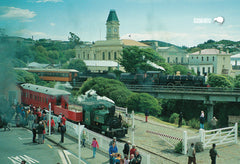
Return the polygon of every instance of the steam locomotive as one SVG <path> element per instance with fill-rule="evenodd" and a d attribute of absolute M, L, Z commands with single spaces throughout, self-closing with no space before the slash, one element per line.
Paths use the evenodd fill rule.
<path fill-rule="evenodd" d="M 207 86 L 206 81 L 206 77 L 204 76 L 197 76 L 189 74 L 187 75 L 179 75 L 181 74 L 173 75 L 165 75 L 160 71 L 148 71 L 145 73 L 134 74 L 128 73 L 122 73 L 119 80 L 126 84 L 153 85 L 157 85 L 176 86 L 196 86 L 203 87 Z"/>
<path fill-rule="evenodd" d="M 88 93 L 83 100 L 82 98 L 78 105 L 71 105 L 68 103 L 70 94 L 69 92 L 57 89 L 51 88 L 30 84 L 21 84 L 20 87 L 22 93 L 21 96 L 22 103 L 25 105 L 31 105 L 39 107 L 48 109 L 49 103 L 51 103 L 51 109 L 55 115 L 59 115 L 61 112 L 69 120 L 76 123 L 79 122 L 82 124 L 86 125 L 86 127 L 95 131 L 106 135 L 110 137 L 120 137 L 118 138 L 124 137 L 127 132 L 127 127 L 123 127 L 122 119 L 116 116 L 115 115 L 115 106 L 114 102 L 110 101 L 107 99 L 100 98 L 93 94 Z"/>

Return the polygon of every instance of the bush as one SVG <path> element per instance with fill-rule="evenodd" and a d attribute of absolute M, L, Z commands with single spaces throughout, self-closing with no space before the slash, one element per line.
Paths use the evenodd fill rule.
<path fill-rule="evenodd" d="M 203 143 L 201 142 L 196 142 L 195 147 L 196 152 L 202 152 L 203 150 Z"/>
<path fill-rule="evenodd" d="M 171 123 L 175 123 L 177 121 L 175 120 L 179 118 L 179 114 L 175 113 L 174 113 L 170 116 L 169 121 Z"/>
<path fill-rule="evenodd" d="M 176 153 L 182 153 L 183 145 L 181 140 L 175 147 L 175 149 L 174 149 Z"/>
<path fill-rule="evenodd" d="M 199 129 L 200 127 L 200 121 L 194 118 L 188 121 L 188 125 L 195 129 Z"/>

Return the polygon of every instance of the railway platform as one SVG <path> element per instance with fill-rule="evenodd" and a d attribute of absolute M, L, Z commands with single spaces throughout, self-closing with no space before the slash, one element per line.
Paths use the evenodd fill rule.
<path fill-rule="evenodd" d="M 75 139 L 67 135 L 65 135 L 64 139 L 64 143 L 60 143 L 61 136 L 60 133 L 56 132 L 55 133 L 50 135 L 46 134 L 45 137 L 52 142 L 57 145 L 63 148 L 65 153 L 64 152 L 65 157 L 67 160 L 67 164 L 75 164 L 79 162 L 78 157 L 78 151 L 79 153 L 78 145 L 78 141 Z M 90 145 L 86 144 L 86 147 L 81 147 L 81 164 L 105 164 L 109 163 L 109 159 L 107 154 L 98 149 L 95 158 L 93 158 L 93 153 Z"/>

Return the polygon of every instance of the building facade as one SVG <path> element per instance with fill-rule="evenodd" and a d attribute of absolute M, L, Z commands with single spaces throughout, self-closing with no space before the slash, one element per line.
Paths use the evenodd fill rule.
<path fill-rule="evenodd" d="M 188 67 L 198 74 L 200 75 L 204 75 L 205 73 L 210 74 L 208 73 L 223 74 L 230 75 L 231 73 L 232 68 L 230 58 L 231 55 L 230 54 L 220 50 L 216 49 L 203 49 L 203 50 L 195 52 L 191 54 L 189 54 L 189 63 Z"/>
<path fill-rule="evenodd" d="M 121 54 L 125 46 L 137 46 L 142 48 L 146 47 L 150 47 L 148 45 L 132 40 L 124 39 L 126 40 L 120 40 L 119 33 L 119 28 L 120 24 L 116 13 L 115 10 L 111 10 L 108 16 L 106 24 L 106 40 L 102 40 L 87 44 L 81 45 L 79 45 L 75 47 L 76 51 L 76 58 L 81 59 L 86 63 L 88 70 L 95 71 L 106 71 L 110 69 L 118 69 L 123 71 L 123 67 L 120 66 L 117 59 L 121 58 Z"/>
<path fill-rule="evenodd" d="M 171 47 L 157 47 L 156 49 L 157 53 L 165 59 L 167 63 L 172 64 L 176 64 L 187 65 L 188 63 L 187 53 L 186 51 L 173 46 L 169 46 Z"/>

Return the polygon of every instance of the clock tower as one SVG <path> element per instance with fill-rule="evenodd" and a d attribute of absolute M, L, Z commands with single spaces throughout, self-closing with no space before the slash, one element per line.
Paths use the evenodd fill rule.
<path fill-rule="evenodd" d="M 119 37 L 119 21 L 115 10 L 110 10 L 110 12 L 107 19 L 106 26 L 106 39 L 109 40 L 117 40 L 121 39 Z"/>

